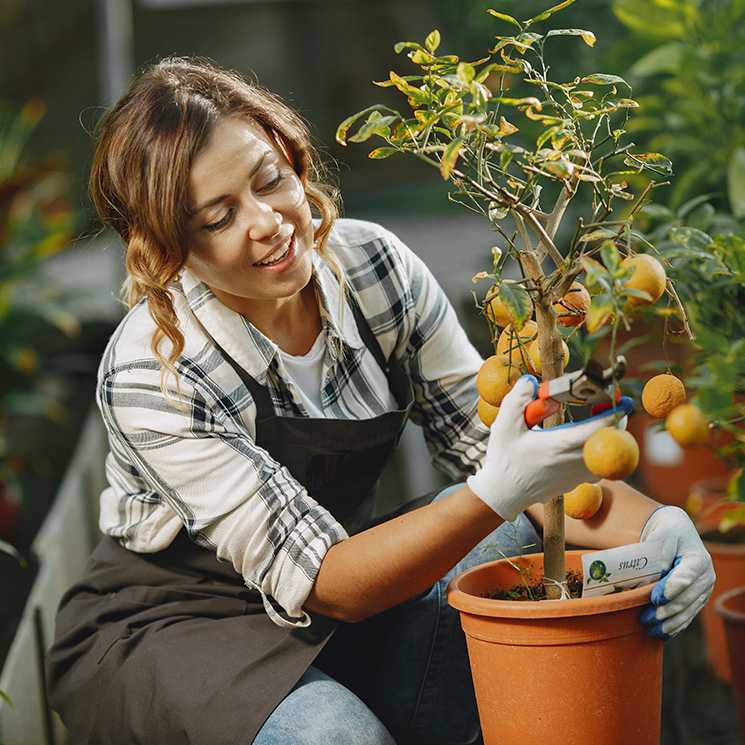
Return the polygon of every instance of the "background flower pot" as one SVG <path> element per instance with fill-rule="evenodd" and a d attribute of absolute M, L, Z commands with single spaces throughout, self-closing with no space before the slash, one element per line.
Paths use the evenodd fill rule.
<path fill-rule="evenodd" d="M 732 682 L 732 671 L 728 654 L 723 620 L 714 610 L 717 598 L 728 591 L 745 584 L 745 526 L 739 526 L 724 534 L 718 531 L 719 518 L 713 519 L 697 521 L 696 526 L 707 550 L 711 555 L 716 575 L 715 585 L 711 598 L 701 612 L 701 619 L 707 654 L 714 673 L 721 681 L 728 683 Z"/>
<path fill-rule="evenodd" d="M 521 582 L 519 573 L 506 559 L 476 567 L 453 578 L 448 588 L 448 602 L 459 610 L 467 641 L 485 745 L 519 745 L 544 741 L 577 745 L 659 745 L 660 733 L 662 676 L 662 643 L 648 636 L 638 614 L 649 601 L 652 585 L 598 598 L 552 601 L 493 600 L 485 596 L 495 589 L 508 589 Z M 523 556 L 521 565 L 533 580 L 541 580 L 543 569 L 543 553 Z M 586 551 L 574 550 L 566 553 L 567 571 L 581 571 L 581 556 Z"/>
<path fill-rule="evenodd" d="M 716 614 L 723 620 L 726 636 L 732 673 L 732 682 L 735 704 L 742 739 L 745 743 L 745 586 L 741 586 L 721 594 L 717 599 L 714 605 Z"/>
<path fill-rule="evenodd" d="M 709 445 L 691 446 L 684 449 L 675 442 L 670 434 L 660 428 L 661 421 L 645 414 L 635 414 L 629 419 L 627 428 L 636 438 L 640 448 L 640 460 L 635 476 L 639 481 L 644 491 L 659 501 L 668 504 L 684 507 L 693 484 L 705 478 L 725 478 L 729 470 L 723 459 L 716 456 L 716 447 L 720 444 L 713 434 Z"/>

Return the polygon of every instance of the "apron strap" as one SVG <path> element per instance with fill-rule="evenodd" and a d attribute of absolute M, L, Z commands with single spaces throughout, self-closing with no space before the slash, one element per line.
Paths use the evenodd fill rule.
<path fill-rule="evenodd" d="M 276 415 L 269 390 L 266 386 L 260 384 L 223 351 L 227 360 L 238 374 L 256 403 L 257 409 L 257 420 L 262 420 Z M 353 313 L 357 327 L 364 344 L 372 354 L 384 374 L 388 377 L 390 372 L 390 365 L 360 308 L 356 298 L 353 294 L 348 293 L 347 297 Z M 399 396 L 397 390 L 392 390 L 398 402 Z"/>

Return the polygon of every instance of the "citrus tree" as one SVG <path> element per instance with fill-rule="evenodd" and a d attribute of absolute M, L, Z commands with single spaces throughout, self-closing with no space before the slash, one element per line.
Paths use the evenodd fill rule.
<path fill-rule="evenodd" d="M 609 361 L 615 360 L 618 327 L 628 328 L 636 308 L 657 305 L 663 294 L 686 328 L 686 315 L 654 247 L 634 230 L 634 220 L 653 192 L 671 173 L 671 161 L 658 153 L 636 153 L 624 137 L 629 114 L 637 105 L 626 82 L 616 74 L 582 74 L 566 82 L 552 81 L 547 56 L 555 37 L 571 37 L 592 47 L 596 40 L 593 32 L 576 28 L 545 29 L 545 22 L 575 0 L 567 0 L 526 21 L 490 9 L 498 28 L 506 31 L 481 60 L 468 62 L 440 51 L 441 35 L 436 29 L 422 43 L 400 41 L 395 50 L 408 56 L 410 68 L 404 75 L 393 72 L 379 86 L 396 88 L 407 101 L 402 111 L 379 102 L 349 117 L 337 128 L 337 141 L 360 143 L 375 137 L 385 141 L 368 155 L 375 160 L 405 153 L 432 165 L 451 186 L 449 198 L 484 217 L 501 237 L 501 246 L 493 248 L 489 268 L 473 279 L 488 281 L 488 289 L 476 303 L 488 324 L 495 349 L 481 371 L 479 411 L 486 424 L 496 415 L 501 399 L 522 372 L 538 373 L 545 381 L 561 376 L 567 363 L 567 337 L 581 337 L 585 356 L 601 336 L 609 337 Z M 556 597 L 565 581 L 563 495 L 558 495 L 545 505 L 544 558 L 548 597 Z M 629 443 L 611 441 L 626 438 L 624 430 L 605 432 L 604 452 L 614 451 L 634 468 L 639 458 Z M 601 461 L 592 469 L 599 477 L 627 478 L 614 464 L 607 475 Z M 563 423 L 566 412 L 560 409 L 545 420 L 546 427 Z"/>

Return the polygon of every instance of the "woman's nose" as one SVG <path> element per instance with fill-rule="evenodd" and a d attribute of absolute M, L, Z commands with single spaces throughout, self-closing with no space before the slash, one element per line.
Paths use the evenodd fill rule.
<path fill-rule="evenodd" d="M 261 241 L 276 236 L 280 231 L 282 220 L 282 216 L 269 205 L 258 200 L 253 206 L 248 217 L 248 235 L 251 241 Z"/>

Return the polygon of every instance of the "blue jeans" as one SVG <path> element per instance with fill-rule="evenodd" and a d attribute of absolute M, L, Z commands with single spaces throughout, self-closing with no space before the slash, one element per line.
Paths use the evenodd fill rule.
<path fill-rule="evenodd" d="M 345 675 L 337 675 L 338 665 L 328 674 L 315 666 L 308 669 L 294 688 L 273 712 L 254 740 L 254 745 L 420 745 L 426 743 L 472 744 L 480 730 L 465 641 L 458 613 L 446 603 L 446 587 L 451 578 L 468 568 L 502 556 L 497 551 L 509 556 L 519 553 L 518 544 L 526 554 L 542 550 L 541 539 L 527 518 L 523 514 L 513 523 L 506 523 L 476 546 L 447 574 L 427 591 L 379 616 L 376 621 L 347 625 L 335 633 L 348 634 L 348 640 L 342 640 L 335 652 L 338 664 L 365 669 L 366 686 L 355 691 L 343 683 Z M 354 654 L 362 648 L 369 649 L 367 660 L 374 659 L 374 667 L 369 674 Z M 441 498 L 461 485 L 444 489 L 437 498 Z"/>

